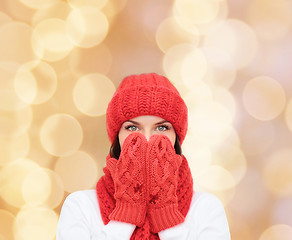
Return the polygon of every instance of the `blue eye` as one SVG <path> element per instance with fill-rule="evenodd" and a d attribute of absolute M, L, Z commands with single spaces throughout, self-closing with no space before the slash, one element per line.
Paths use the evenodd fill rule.
<path fill-rule="evenodd" d="M 165 125 L 160 125 L 162 126 L 158 126 L 157 129 L 159 131 L 165 131 L 169 129 L 169 127 Z"/>
<path fill-rule="evenodd" d="M 127 126 L 124 128 L 130 131 L 137 131 L 138 129 L 138 127 L 133 125 L 128 125 L 130 126 Z"/>

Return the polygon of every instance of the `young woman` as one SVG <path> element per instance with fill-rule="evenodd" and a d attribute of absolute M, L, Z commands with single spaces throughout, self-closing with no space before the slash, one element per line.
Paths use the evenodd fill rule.
<path fill-rule="evenodd" d="M 152 73 L 150 74 L 132 75 L 125 78 L 118 88 L 108 106 L 106 120 L 108 136 L 112 144 L 104 170 L 104 174 L 98 182 L 95 190 L 88 190 L 80 191 L 70 194 L 64 202 L 60 216 L 57 233 L 57 240 L 127 240 L 131 239 L 192 240 L 230 240 L 229 229 L 224 209 L 220 201 L 214 196 L 208 193 L 194 192 L 192 176 L 186 158 L 182 155 L 180 147 L 185 137 L 187 130 L 187 108 L 176 88 L 163 76 Z"/>

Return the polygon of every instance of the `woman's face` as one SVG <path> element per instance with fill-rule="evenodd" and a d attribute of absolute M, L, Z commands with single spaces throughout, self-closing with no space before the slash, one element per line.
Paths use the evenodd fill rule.
<path fill-rule="evenodd" d="M 167 121 L 162 118 L 156 116 L 152 116 L 146 115 L 145 116 L 141 116 L 133 118 L 123 123 L 119 131 L 118 138 L 119 136 L 119 141 L 121 148 L 125 139 L 132 133 L 137 132 L 143 134 L 146 138 L 148 142 L 150 138 L 150 137 L 155 134 L 159 134 L 167 136 L 170 140 L 173 146 L 174 146 L 176 138 L 176 134 L 174 129 L 171 123 Z"/>

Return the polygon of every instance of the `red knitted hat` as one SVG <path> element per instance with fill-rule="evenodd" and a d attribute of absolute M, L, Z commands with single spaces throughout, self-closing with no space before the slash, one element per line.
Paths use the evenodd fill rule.
<path fill-rule="evenodd" d="M 106 116 L 107 131 L 111 143 L 114 141 L 119 131 L 122 124 L 126 121 L 133 118 L 144 115 L 151 115 L 161 117 L 172 124 L 179 139 L 180 143 L 182 143 L 186 135 L 188 122 L 187 119 L 187 108 L 185 103 L 177 90 L 166 77 L 153 73 L 148 74 L 132 75 L 125 77 L 117 89 L 113 97 L 108 106 Z"/>

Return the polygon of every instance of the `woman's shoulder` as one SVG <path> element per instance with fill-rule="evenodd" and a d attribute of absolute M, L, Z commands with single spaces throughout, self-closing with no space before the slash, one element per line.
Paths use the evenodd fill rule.
<path fill-rule="evenodd" d="M 229 229 L 223 205 L 219 199 L 219 198 L 212 194 L 205 192 L 194 192 L 190 208 L 185 219 L 185 222 L 172 228 L 167 229 L 160 233 L 160 236 L 163 236 L 165 240 L 169 237 L 170 240 L 174 236 L 179 236 L 183 235 L 185 239 L 198 239 L 211 240 L 216 239 L 225 240 L 230 239 Z M 182 238 L 178 237 L 174 239 L 180 239 Z"/>
<path fill-rule="evenodd" d="M 219 205 L 222 206 L 222 202 L 221 201 L 218 197 L 213 194 L 206 192 L 194 192 L 194 193 L 191 205 L 204 205 L 208 206 L 212 205 L 217 206 Z"/>
<path fill-rule="evenodd" d="M 206 214 L 212 212 L 216 211 L 220 212 L 225 213 L 224 207 L 220 199 L 216 196 L 210 193 L 206 192 L 194 192 L 193 198 L 191 203 L 189 213 L 199 215 L 206 216 Z"/>
<path fill-rule="evenodd" d="M 229 229 L 224 207 L 222 203 L 218 197 L 210 193 L 206 192 L 194 192 L 190 208 L 186 217 L 184 225 L 187 233 L 190 236 L 189 239 L 223 239 L 230 239 Z"/>
<path fill-rule="evenodd" d="M 199 230 L 207 226 L 215 228 L 222 227 L 222 229 L 226 229 L 226 232 L 228 232 L 228 225 L 225 211 L 224 206 L 221 201 L 218 197 L 210 193 L 204 192 L 195 192 L 194 194 L 186 220 L 191 224 L 195 224 Z M 208 226 L 212 222 L 214 226 Z"/>
<path fill-rule="evenodd" d="M 94 189 L 84 190 L 77 191 L 72 193 L 67 196 L 63 205 L 63 209 L 65 206 L 73 211 L 82 213 L 86 216 L 93 218 L 93 219 L 100 218 L 99 213 L 99 206 L 97 198 L 96 192 Z"/>
<path fill-rule="evenodd" d="M 67 196 L 65 201 L 84 201 L 93 202 L 93 203 L 97 202 L 96 191 L 94 189 L 90 189 L 88 190 L 82 190 L 76 191 L 72 193 L 71 193 Z"/>
<path fill-rule="evenodd" d="M 99 207 L 95 190 L 82 190 L 71 193 L 67 196 L 64 202 L 61 210 L 58 224 L 57 239 L 65 239 L 61 236 L 66 236 L 66 239 L 93 239 L 91 237 L 99 234 L 103 226 L 103 223 L 100 214 Z"/>

